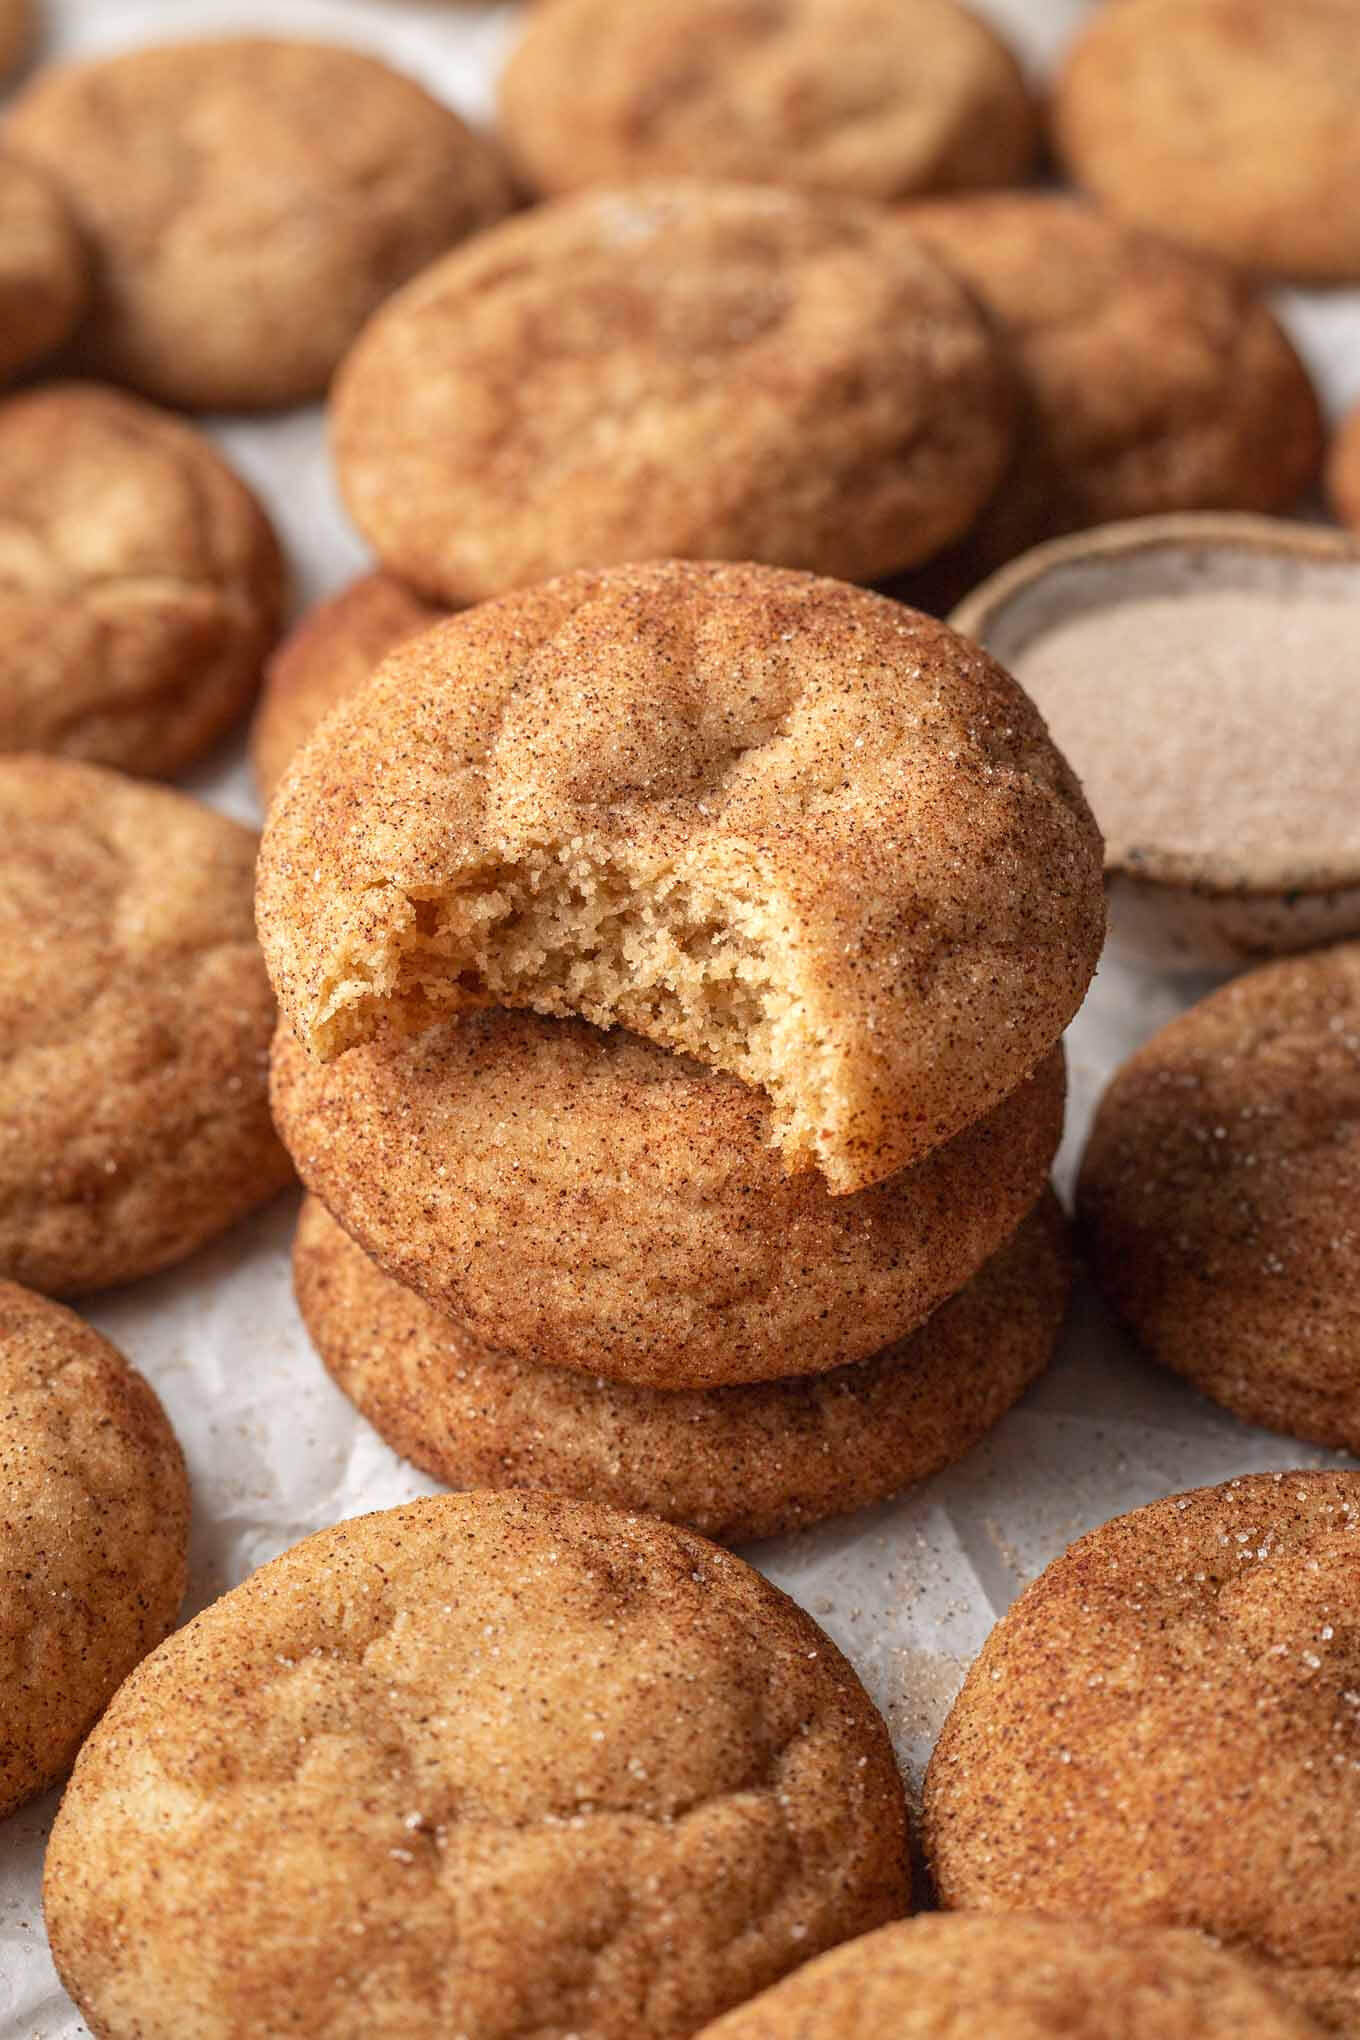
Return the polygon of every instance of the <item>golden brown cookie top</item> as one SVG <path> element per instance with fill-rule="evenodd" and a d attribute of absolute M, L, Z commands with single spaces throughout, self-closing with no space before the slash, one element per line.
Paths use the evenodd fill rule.
<path fill-rule="evenodd" d="M 169 403 L 194 408 L 255 408 L 296 402 L 321 394 L 332 369 L 368 315 L 386 295 L 455 242 L 501 215 L 509 205 L 508 182 L 495 148 L 409 78 L 353 47 L 247 36 L 158 45 L 44 69 L 13 104 L 2 125 L 5 145 L 43 165 L 60 186 L 97 254 L 96 291 L 81 346 L 90 368 Z"/>
<path fill-rule="evenodd" d="M 998 478 L 1009 438 L 1011 394 L 992 339 L 970 298 L 903 223 L 884 208 L 812 194 L 727 184 L 655 184 L 577 195 L 527 212 L 432 267 L 371 321 L 336 381 L 331 428 L 340 484 L 351 512 L 389 570 L 445 602 L 475 601 L 578 567 L 676 555 L 768 561 L 867 581 L 924 558 L 964 530 Z"/>
<path fill-rule="evenodd" d="M 1248 1965 L 1190 1932 L 1097 1926 L 1082 1920 L 977 1913 L 927 1915 L 889 1926 L 826 1954 L 704 2031 L 701 2040 L 903 2040 L 1051 2040 L 1233 2040 L 1248 2033 L 1256 2040 L 1319 2040 L 1321 2028 L 1262 1981 Z"/>
<path fill-rule="evenodd" d="M 264 1071 L 274 1008 L 250 923 L 255 834 L 187 797 L 95 767 L 50 758 L 0 757 L 0 836 L 4 844 L 5 885 L 0 890 L 0 1269 L 47 1290 L 75 1294 L 166 1266 L 282 1185 L 288 1170 L 268 1120 Z"/>
<path fill-rule="evenodd" d="M 42 172 L 16 157 L 0 154 L 0 381 L 7 381 L 67 338 L 84 308 L 88 291 L 87 260 L 80 237 L 56 186 Z"/>
<path fill-rule="evenodd" d="M 1044 538 L 1110 521 L 1168 511 L 1225 508 L 1266 511 L 1290 504 L 1317 472 L 1323 431 L 1316 396 L 1297 352 L 1265 301 L 1231 270 L 1069 196 L 1028 192 L 917 204 L 906 215 L 913 229 L 958 273 L 1000 324 L 1017 370 L 1021 395 L 1017 447 L 1005 482 L 963 544 L 976 578 Z"/>
<path fill-rule="evenodd" d="M 944 1728 L 926 1780 L 927 1848 L 941 1899 L 948 1908 L 1081 1914 L 1118 1923 L 1196 1927 L 1269 1967 L 1274 1981 L 1339 2032 L 1355 2031 L 1360 1998 L 1360 1473 L 1261 1474 L 1149 1504 L 1082 1537 L 1033 1584 L 992 1632 Z"/>
<path fill-rule="evenodd" d="M 262 697 L 251 729 L 251 756 L 256 782 L 266 803 L 271 797 L 290 759 L 333 705 L 356 690 L 395 644 L 442 619 L 447 610 L 429 605 L 388 574 L 373 572 L 357 578 L 312 608 L 278 648 L 268 663 Z"/>
<path fill-rule="evenodd" d="M 0 1280 L 0 1656 L 7 1670 L 0 1684 L 0 1817 L 59 1779 L 119 1682 L 163 1635 L 175 1617 L 184 1590 L 189 1501 L 183 1458 L 161 1407 L 148 1385 L 109 1343 L 69 1311 L 12 1283 Z"/>
<path fill-rule="evenodd" d="M 1054 92 L 1053 123 L 1057 147 L 1071 175 L 1126 217 L 1257 271 L 1322 282 L 1360 279 L 1360 219 L 1348 197 L 1360 181 L 1360 127 L 1353 114 L 1360 83 L 1360 45 L 1354 0 L 1205 0 L 1123 0 L 1092 11 L 1068 54 Z"/>
<path fill-rule="evenodd" d="M 180 1632 L 126 1685 L 82 1756 L 47 1852 L 44 1908 L 59 1969 L 83 2010 L 105 2035 L 228 2037 L 249 2029 L 358 2040 L 358 2036 L 466 2034 L 470 2040 L 570 2031 L 590 2040 L 682 2036 L 820 1949 L 898 1914 L 907 1904 L 903 1794 L 884 1726 L 845 1661 L 809 1618 L 741 1562 L 693 1535 L 646 1519 L 546 1497 L 471 1494 L 424 1501 L 324 1530 L 267 1566 Z"/>
<path fill-rule="evenodd" d="M 1099 840 L 1077 785 L 1027 700 L 994 662 L 943 626 L 869 592 L 768 568 L 667 563 L 571 576 L 465 614 L 400 648 L 294 763 L 272 811 L 260 862 L 258 924 L 284 1012 L 312 1052 L 332 1056 L 391 1022 L 410 1028 L 487 1001 L 619 1023 L 762 1087 L 774 1106 L 773 1133 L 791 1164 L 818 1166 L 839 1193 L 884 1179 L 986 1112 L 1036 1068 L 1082 999 L 1104 933 Z"/>
<path fill-rule="evenodd" d="M 119 391 L 93 384 L 58 382 L 0 403 L 0 749 L 55 752 L 160 778 L 204 754 L 244 709 L 258 683 L 261 661 L 277 633 L 284 599 L 285 569 L 275 534 L 260 503 L 207 439 L 176 418 Z"/>
<path fill-rule="evenodd" d="M 530 186 L 547 191 L 676 175 L 805 186 L 878 199 L 1014 182 L 1026 174 L 1035 151 L 1034 114 L 1020 68 L 1008 48 L 980 18 L 949 0 L 655 0 L 622 9 L 607 0 L 562 0 L 532 15 L 501 81 L 502 122 L 516 166 Z"/>

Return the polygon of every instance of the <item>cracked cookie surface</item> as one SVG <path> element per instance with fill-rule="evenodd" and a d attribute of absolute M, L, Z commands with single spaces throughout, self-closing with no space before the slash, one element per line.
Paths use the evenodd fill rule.
<path fill-rule="evenodd" d="M 87 263 L 80 237 L 55 185 L 39 170 L 14 157 L 0 154 L 0 382 L 8 382 L 67 338 L 84 309 L 88 288 Z"/>
<path fill-rule="evenodd" d="M 1041 1911 L 1129 1925 L 1193 1927 L 1248 1958 L 1335 2034 L 1360 2034 L 1360 1474 L 1311 1471 L 1254 1475 L 1156 1502 L 1107 1523 L 1076 1542 L 1030 1586 L 992 1632 L 947 1721 L 926 1776 L 926 1851 L 944 1907 L 972 1911 Z"/>
<path fill-rule="evenodd" d="M 80 345 L 88 369 L 188 409 L 249 409 L 297 403 L 321 394 L 337 361 L 380 300 L 452 245 L 509 209 L 509 183 L 494 146 L 404 75 L 354 48 L 243 36 L 155 46 L 45 69 L 9 108 L 1 132 L 6 146 L 43 166 L 60 187 L 95 254 L 94 294 Z"/>
<path fill-rule="evenodd" d="M 516 167 L 531 186 L 547 191 L 673 175 L 799 185 L 874 199 L 1012 183 L 1024 177 L 1035 153 L 1035 117 L 1020 66 L 984 20 L 947 0 L 649 0 L 646 6 L 621 9 L 608 0 L 562 0 L 532 16 L 501 80 L 501 121 Z"/>
<path fill-rule="evenodd" d="M 619 1025 L 736 1075 L 769 1098 L 771 1135 L 791 1169 L 816 1167 L 838 1195 L 884 1180 L 989 1111 L 1036 1070 L 1081 1000 L 1103 937 L 1100 842 L 1081 793 L 1028 700 L 995 662 L 943 626 L 858 588 L 766 568 L 666 562 L 568 577 L 468 612 L 400 647 L 294 762 L 271 812 L 259 863 L 258 924 L 284 1013 L 312 1052 L 331 1058 L 389 1026 L 417 1033 L 451 1012 L 495 1004 Z"/>
<path fill-rule="evenodd" d="M 10 1282 L 0 1280 L 0 1818 L 44 1790 L 67 1770 L 81 1741 L 123 1678 L 171 1627 L 184 1590 L 190 1501 L 181 1453 L 155 1394 L 113 1346 L 69 1311 Z"/>
<path fill-rule="evenodd" d="M 243 712 L 258 686 L 261 663 L 277 633 L 284 599 L 284 567 L 272 527 L 256 498 L 205 438 L 174 418 L 135 398 L 94 384 L 53 384 L 0 404 L 0 750 L 59 753 L 150 777 L 168 777 L 203 755 Z"/>
<path fill-rule="evenodd" d="M 146 1274 L 182 1258 L 282 1187 L 290 1173 L 268 1115 L 266 1064 L 275 1011 L 250 921 L 255 835 L 187 797 L 98 768 L 49 758 L 0 758 L 0 836 L 4 843 L 5 884 L 0 893 L 0 1271 L 47 1292 L 75 1295 Z"/>
<path fill-rule="evenodd" d="M 358 2040 L 389 2034 L 519 2040 L 574 2034 L 585 2040 L 678 2039 L 816 1952 L 907 1909 L 906 1812 L 886 1730 L 849 1667 L 809 1618 L 740 1561 L 691 1534 L 639 1517 L 538 1495 L 440 1497 L 339 1525 L 299 1544 L 180 1631 L 127 1682 L 79 1761 L 48 1848 L 43 1902 L 60 1973 L 102 2040 L 243 2040 L 270 2031 Z"/>
<path fill-rule="evenodd" d="M 964 530 L 999 477 L 1009 440 L 1011 391 L 993 339 L 967 292 L 887 208 L 806 193 L 727 184 L 651 183 L 577 195 L 529 210 L 435 265 L 376 315 L 339 371 L 332 396 L 332 438 L 339 483 L 351 513 L 386 567 L 434 599 L 472 603 L 571 569 L 670 556 L 764 560 L 858 580 L 874 579 L 925 559 Z"/>

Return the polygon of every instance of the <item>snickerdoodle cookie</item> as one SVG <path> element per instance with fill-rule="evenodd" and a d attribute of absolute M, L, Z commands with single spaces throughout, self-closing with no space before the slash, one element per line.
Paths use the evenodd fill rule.
<path fill-rule="evenodd" d="M 256 690 L 264 656 L 277 634 L 284 597 L 284 569 L 276 537 L 261 505 L 205 437 L 143 401 L 95 384 L 55 384 L 0 403 L 0 750 L 57 752 L 152 777 L 169 776 L 202 755 L 242 713 Z"/>
<path fill-rule="evenodd" d="M 998 665 L 943 626 L 863 589 L 768 568 L 668 562 L 571 576 L 466 613 L 401 646 L 295 761 L 272 811 L 260 859 L 258 923 L 283 1010 L 309 1049 L 327 1059 L 391 1024 L 409 1032 L 462 1009 L 494 1003 L 621 1025 L 762 1088 L 772 1103 L 771 1134 L 791 1167 L 817 1166 L 837 1193 L 887 1178 L 991 1109 L 1036 1069 L 1081 1001 L 1104 935 L 1099 839 L 1078 786 L 1027 699 Z"/>
<path fill-rule="evenodd" d="M 710 1387 L 818 1372 L 867 1358 L 910 1331 L 982 1266 L 1039 1198 L 1061 1132 L 1065 1080 L 1060 1052 L 998 1109 L 907 1171 L 850 1197 L 833 1197 L 815 1170 L 789 1175 L 769 1144 L 770 1111 L 758 1092 L 618 1030 L 602 1035 L 580 1023 L 493 1012 L 453 1021 L 410 1041 L 370 1043 L 323 1067 L 282 1027 L 275 1043 L 273 1089 L 275 1116 L 305 1182 L 388 1272 L 452 1316 L 477 1340 L 524 1363 L 551 1365 L 654 1388 Z"/>
<path fill-rule="evenodd" d="M 1159 512 L 1219 508 L 1265 511 L 1289 505 L 1316 474 L 1322 451 L 1322 425 L 1316 396 L 1300 357 L 1266 303 L 1233 271 L 1064 195 L 1034 192 L 919 205 L 907 215 L 914 229 L 957 271 L 997 321 L 1010 350 L 1019 389 L 1017 443 L 1007 475 L 960 548 L 973 581 L 1041 539 L 1109 521 Z"/>
<path fill-rule="evenodd" d="M 1339 519 L 1354 530 L 1360 531 L 1360 404 L 1348 412 L 1332 443 L 1328 459 L 1327 482 L 1332 505 Z"/>
<path fill-rule="evenodd" d="M 0 382 L 8 382 L 68 337 L 84 308 L 88 289 L 86 259 L 79 235 L 57 189 L 41 171 L 12 156 L 0 155 Z"/>
<path fill-rule="evenodd" d="M 290 759 L 332 706 L 356 691 L 392 647 L 441 619 L 447 612 L 426 603 L 389 575 L 377 571 L 358 578 L 308 612 L 268 661 L 262 695 L 251 731 L 251 758 L 256 782 L 266 802 L 271 798 Z"/>
<path fill-rule="evenodd" d="M 1012 393 L 995 341 L 967 293 L 899 218 L 877 206 L 792 191 L 691 183 L 582 194 L 530 211 L 435 265 L 375 316 L 336 378 L 332 437 L 341 488 L 356 521 L 390 571 L 444 602 L 477 601 L 573 568 L 668 556 L 762 560 L 867 581 L 917 563 L 962 533 L 998 480 L 1009 443 Z"/>
<path fill-rule="evenodd" d="M 0 758 L 0 829 L 5 874 L 0 893 L 0 1271 L 47 1292 L 74 1294 L 133 1279 L 183 1257 L 280 1188 L 290 1174 L 268 1113 L 266 1063 L 274 1007 L 251 928 L 250 895 L 256 840 L 251 832 L 180 794 L 129 780 L 102 768 L 42 757 Z"/>
<path fill-rule="evenodd" d="M 739 1560 L 689 1533 L 649 1519 L 545 1496 L 472 1494 L 427 1500 L 323 1530 L 265 1567 L 163 1645 L 124 1686 L 79 1760 L 48 1847 L 44 1894 L 48 1930 L 61 1976 L 101 2040 L 223 2040 L 285 2032 L 327 2040 L 574 2035 L 580 2040 L 678 2040 L 829 1945 L 900 1915 L 908 1905 L 903 1794 L 885 1728 L 843 1657 L 805 1614 Z"/>
<path fill-rule="evenodd" d="M 1212 994 L 1156 1034 L 1115 1076 L 1099 1109 L 1085 1155 L 1079 1189 L 1081 1222 L 1092 1270 L 1117 1313 L 1151 1354 L 1239 1414 L 1276 1429 L 1360 1453 L 1360 1022 L 1360 944 L 1351 943 L 1258 969 Z"/>
<path fill-rule="evenodd" d="M 532 16 L 501 80 L 501 122 L 515 164 L 529 186 L 548 192 L 672 175 L 803 186 L 879 199 L 1010 183 L 1025 176 L 1035 152 L 1035 116 L 1022 73 L 1010 51 L 983 21 L 951 0 L 728 0 L 651 0 L 644 6 L 620 8 L 614 0 L 560 0 Z"/>
<path fill-rule="evenodd" d="M 396 1450 L 451 1486 L 542 1488 L 662 1515 L 729 1542 L 779 1534 L 880 1500 L 964 1456 L 1047 1365 L 1063 1318 L 1070 1278 L 1065 1221 L 1052 1193 L 959 1294 L 941 1306 L 917 1332 L 872 1359 L 819 1376 L 703 1392 L 627 1387 L 496 1353 L 379 1270 L 314 1199 L 305 1203 L 294 1249 L 294 1288 L 311 1337 L 337 1384 Z"/>
<path fill-rule="evenodd" d="M 94 252 L 94 299 L 80 342 L 90 368 L 163 401 L 192 408 L 255 408 L 293 403 L 318 395 L 362 323 L 385 296 L 457 241 L 503 214 L 510 201 L 507 178 L 494 148 L 410 79 L 354 48 L 245 37 L 146 47 L 42 71 L 3 122 L 4 143 L 47 169 L 64 193 Z"/>
<path fill-rule="evenodd" d="M 69 1311 L 10 1282 L 0 1281 L 0 1665 L 0 1817 L 57 1781 L 121 1680 L 171 1627 L 184 1590 L 189 1508 L 187 1481 L 179 1448 L 153 1391 L 110 1344 Z"/>
<path fill-rule="evenodd" d="M 1254 270 L 1322 282 L 1360 279 L 1360 215 L 1353 198 L 1360 181 L 1360 125 L 1354 114 L 1360 87 L 1360 29 L 1354 0 L 1231 0 L 1124 0 L 1094 9 L 1068 55 L 1054 95 L 1056 145 L 1072 176 L 1125 216 Z"/>
<path fill-rule="evenodd" d="M 1025 1914 L 932 1914 L 887 1926 L 824 1955 L 703 2031 L 704 2040 L 933 2040 L 1159 2040 L 1321 2040 L 1317 2023 L 1263 1981 L 1257 1971 L 1190 1931 L 1094 1925 L 1086 1921 Z"/>
<path fill-rule="evenodd" d="M 1340 2034 L 1360 2033 L 1360 1473 L 1263 1474 L 1153 1503 L 1083 1536 L 1030 1587 L 992 1633 L 948 1718 L 926 1779 L 926 1846 L 944 1907 L 1079 1915 L 1133 1925 L 1195 1927 L 1264 1967 L 1275 1984 Z"/>

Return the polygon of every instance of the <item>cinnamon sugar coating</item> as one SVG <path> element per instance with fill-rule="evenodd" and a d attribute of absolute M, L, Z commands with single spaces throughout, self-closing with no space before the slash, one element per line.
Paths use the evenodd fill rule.
<path fill-rule="evenodd" d="M 885 1727 L 843 1657 L 805 1614 L 740 1561 L 691 1534 L 650 1520 L 542 1495 L 440 1497 L 344 1523 L 296 1545 L 179 1632 L 127 1682 L 81 1756 L 48 1846 L 43 1903 L 58 1970 L 101 2040 L 240 2040 L 285 2032 L 318 2040 L 494 2040 L 572 2032 L 584 2040 L 677 2040 L 832 1943 L 901 1914 L 909 1903 L 904 1799 Z"/>
<path fill-rule="evenodd" d="M 12 156 L 0 155 L 0 382 L 7 382 L 69 337 L 84 307 L 88 292 L 87 261 L 80 237 L 55 185 L 37 169 Z M 3 43 L 3 18 L 0 14 L 0 47 Z"/>

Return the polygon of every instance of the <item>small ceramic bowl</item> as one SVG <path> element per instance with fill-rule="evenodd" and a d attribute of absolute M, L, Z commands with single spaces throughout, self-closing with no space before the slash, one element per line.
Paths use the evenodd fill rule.
<path fill-rule="evenodd" d="M 1237 514 L 1203 513 L 1153 517 L 1104 527 L 1037 547 L 990 578 L 960 604 L 949 621 L 1008 667 L 1034 699 L 1082 781 L 1105 836 L 1112 942 L 1125 955 L 1169 968 L 1230 967 L 1360 934 L 1360 543 L 1321 527 Z"/>

